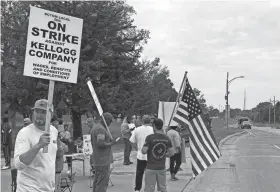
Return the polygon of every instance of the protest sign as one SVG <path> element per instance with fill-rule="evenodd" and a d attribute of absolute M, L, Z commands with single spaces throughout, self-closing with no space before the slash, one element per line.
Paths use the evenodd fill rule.
<path fill-rule="evenodd" d="M 50 80 L 48 94 L 48 101 L 46 118 L 45 131 L 50 132 L 51 107 L 53 102 L 54 82 L 59 81 L 71 83 L 76 83 L 77 81 L 78 70 L 81 41 L 83 20 L 78 18 L 30 6 L 30 10 L 29 23 L 26 48 L 26 52 L 24 70 L 24 76 L 26 76 Z M 43 150 L 44 154 L 48 152 L 47 145 Z"/>
<path fill-rule="evenodd" d="M 103 110 L 99 101 L 97 95 L 91 82 L 90 78 L 87 79 L 87 84 L 89 88 L 90 91 L 95 103 L 99 113 L 102 118 L 106 128 L 112 140 L 112 136 L 108 126 L 104 118 L 103 114 Z"/>
<path fill-rule="evenodd" d="M 24 71 L 24 75 L 27 76 L 39 78 L 72 83 L 76 83 L 77 79 L 82 33 L 83 20 L 78 18 L 42 9 L 35 7 L 31 7 L 30 12 L 26 52 Z"/>
<path fill-rule="evenodd" d="M 87 83 L 90 90 L 91 94 L 93 98 L 97 108 L 100 116 L 102 116 L 103 112 L 103 110 L 99 101 L 96 93 L 92 84 L 90 80 L 88 80 Z"/>
<path fill-rule="evenodd" d="M 93 151 L 91 143 L 91 136 L 89 135 L 83 135 L 83 154 L 84 152 L 85 156 L 89 156 L 92 155 Z"/>

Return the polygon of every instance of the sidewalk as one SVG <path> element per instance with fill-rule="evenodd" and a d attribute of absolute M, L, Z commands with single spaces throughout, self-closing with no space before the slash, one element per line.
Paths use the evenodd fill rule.
<path fill-rule="evenodd" d="M 132 151 L 131 157 L 132 165 L 127 166 L 123 165 L 123 152 L 114 153 L 114 169 L 111 175 L 111 181 L 113 182 L 114 186 L 109 185 L 108 192 L 130 192 L 134 191 L 134 186 L 136 167 L 136 151 Z M 85 159 L 85 176 L 83 176 L 83 169 L 82 162 L 78 161 L 73 161 L 73 173 L 76 172 L 76 182 L 73 188 L 73 192 L 91 192 L 93 188 L 90 188 L 90 181 L 89 177 L 90 173 L 89 159 Z M 170 181 L 170 174 L 171 173 L 167 172 L 167 182 L 168 192 L 180 192 L 185 186 L 187 182 L 191 179 L 192 175 L 190 163 L 190 155 L 189 148 L 186 148 L 186 152 L 187 162 L 181 165 L 182 171 L 179 171 L 177 175 L 180 180 L 174 182 Z M 1 178 L 2 184 L 1 188 L 3 192 L 4 191 L 10 190 L 11 178 L 10 174 L 10 170 L 2 171 Z M 166 163 L 166 167 L 169 168 L 169 158 Z M 67 164 L 65 164 L 64 171 L 65 173 L 67 170 Z M 142 192 L 144 189 L 144 177 L 143 181 Z M 1 163 L 4 163 L 4 159 L 1 157 Z"/>
<path fill-rule="evenodd" d="M 133 151 L 131 155 L 131 160 L 134 164 L 127 166 L 123 165 L 123 154 L 122 152 L 114 154 L 114 169 L 111 175 L 111 180 L 115 186 L 109 186 L 108 192 L 130 192 L 134 191 L 134 186 L 136 167 L 136 151 Z M 185 186 L 187 182 L 191 179 L 192 175 L 190 163 L 190 157 L 189 148 L 186 148 L 187 163 L 181 164 L 182 171 L 179 171 L 177 175 L 180 180 L 176 181 L 170 181 L 170 174 L 171 173 L 167 172 L 167 184 L 169 192 L 180 192 Z M 93 190 L 90 187 L 89 170 L 86 166 L 87 173 L 86 171 L 86 176 L 82 176 L 82 168 L 79 164 L 79 162 L 73 164 L 73 172 L 76 172 L 76 182 L 74 186 L 73 192 L 83 191 L 84 192 L 89 192 Z M 168 160 L 165 167 L 169 167 L 169 162 Z M 144 177 L 143 181 L 142 192 L 144 189 Z M 86 164 L 89 168 L 87 161 Z"/>

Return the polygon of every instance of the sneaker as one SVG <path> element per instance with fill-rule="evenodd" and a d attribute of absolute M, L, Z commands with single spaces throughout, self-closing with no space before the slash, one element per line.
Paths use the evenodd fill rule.
<path fill-rule="evenodd" d="M 133 162 L 129 162 L 129 164 L 133 164 Z"/>
<path fill-rule="evenodd" d="M 130 165 L 129 161 L 128 163 L 123 163 L 123 165 Z"/>
<path fill-rule="evenodd" d="M 169 180 L 174 181 L 180 180 L 174 175 L 176 174 L 172 174 L 171 177 L 172 178 Z"/>
<path fill-rule="evenodd" d="M 6 170 L 12 168 L 9 166 L 2 166 L 1 170 Z"/>
<path fill-rule="evenodd" d="M 169 180 L 174 181 L 180 180 L 176 177 L 170 177 L 172 178 Z"/>

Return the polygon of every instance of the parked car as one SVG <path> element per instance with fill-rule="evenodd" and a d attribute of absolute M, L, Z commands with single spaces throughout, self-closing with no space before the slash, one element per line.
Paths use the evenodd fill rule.
<path fill-rule="evenodd" d="M 241 129 L 251 129 L 251 123 L 248 121 L 243 121 L 241 127 Z"/>
<path fill-rule="evenodd" d="M 242 126 L 242 125 L 244 121 L 248 121 L 249 123 L 249 119 L 246 117 L 242 117 L 238 119 L 238 128 L 240 128 L 241 130 Z"/>

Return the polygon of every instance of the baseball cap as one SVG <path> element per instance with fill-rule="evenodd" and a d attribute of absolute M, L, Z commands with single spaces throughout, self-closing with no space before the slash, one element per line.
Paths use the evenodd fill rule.
<path fill-rule="evenodd" d="M 34 107 L 31 109 L 38 109 L 47 110 L 48 100 L 44 99 L 40 99 L 36 101 Z M 51 111 L 53 112 L 54 111 L 53 106 L 52 104 L 51 106 Z"/>
<path fill-rule="evenodd" d="M 90 117 L 90 119 L 89 117 L 86 121 L 86 123 L 91 122 L 95 121 L 94 120 L 94 119 Z"/>
<path fill-rule="evenodd" d="M 108 112 L 104 112 L 106 113 L 103 113 L 103 116 L 105 120 L 111 120 L 109 121 L 114 122 L 114 119 L 112 114 Z"/>

